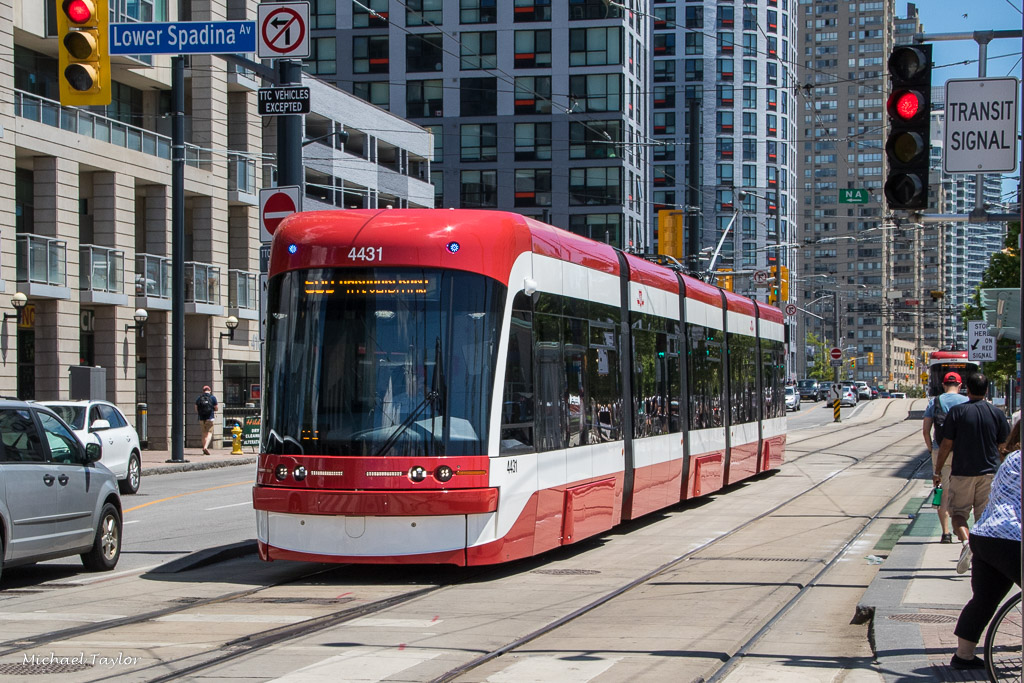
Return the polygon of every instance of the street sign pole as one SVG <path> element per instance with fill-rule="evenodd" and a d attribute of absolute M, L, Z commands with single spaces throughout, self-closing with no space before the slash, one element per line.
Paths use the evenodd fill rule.
<path fill-rule="evenodd" d="M 178 55 L 172 58 L 172 218 L 172 363 L 171 382 L 172 386 L 171 415 L 171 462 L 186 462 L 184 456 L 184 413 L 185 409 L 184 390 L 185 376 L 184 331 L 184 294 L 185 206 L 184 197 L 185 147 L 185 123 L 184 56 Z"/>

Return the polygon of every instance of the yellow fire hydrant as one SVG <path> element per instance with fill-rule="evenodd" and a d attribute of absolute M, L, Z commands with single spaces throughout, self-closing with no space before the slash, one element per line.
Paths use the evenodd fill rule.
<path fill-rule="evenodd" d="M 231 455 L 239 455 L 243 454 L 241 443 L 241 436 L 243 432 L 237 421 L 231 431 L 233 435 L 232 448 Z"/>

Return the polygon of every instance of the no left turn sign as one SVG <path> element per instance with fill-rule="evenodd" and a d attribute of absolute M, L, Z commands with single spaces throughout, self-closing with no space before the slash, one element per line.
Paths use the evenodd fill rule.
<path fill-rule="evenodd" d="M 261 58 L 304 58 L 310 56 L 309 25 L 309 2 L 268 3 L 263 1 L 258 7 L 258 44 L 257 55 Z"/>

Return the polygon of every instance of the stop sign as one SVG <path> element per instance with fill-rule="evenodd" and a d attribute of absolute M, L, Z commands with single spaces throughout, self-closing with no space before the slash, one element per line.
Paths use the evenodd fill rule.
<path fill-rule="evenodd" d="M 830 355 L 833 360 L 839 360 L 842 356 L 842 352 L 840 348 L 833 347 L 830 351 Z"/>

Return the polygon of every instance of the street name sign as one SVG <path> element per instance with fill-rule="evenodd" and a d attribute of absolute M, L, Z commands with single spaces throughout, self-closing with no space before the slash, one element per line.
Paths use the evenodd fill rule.
<path fill-rule="evenodd" d="M 199 54 L 240 54 L 256 52 L 256 21 L 195 21 L 160 23 L 145 22 L 127 23 L 114 23 L 109 25 L 109 55 Z"/>
<path fill-rule="evenodd" d="M 311 100 L 309 87 L 301 86 L 265 88 L 258 89 L 258 114 L 262 116 L 270 116 L 292 114 L 306 114 L 310 113 Z"/>
<path fill-rule="evenodd" d="M 984 321 L 969 321 L 968 358 L 969 361 L 996 361 L 996 339 L 988 334 L 988 324 Z"/>
<path fill-rule="evenodd" d="M 839 189 L 839 204 L 867 204 L 870 200 L 870 192 L 866 189 Z"/>
<path fill-rule="evenodd" d="M 943 169 L 947 173 L 1009 172 L 1016 169 L 1017 159 L 1018 80 L 1014 77 L 998 78 L 951 79 L 946 82 Z"/>
<path fill-rule="evenodd" d="M 291 2 L 275 3 L 263 2 L 258 5 L 258 46 L 257 53 L 260 58 L 305 58 L 310 56 L 309 16 L 310 7 L 308 2 Z"/>

